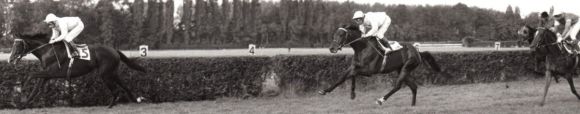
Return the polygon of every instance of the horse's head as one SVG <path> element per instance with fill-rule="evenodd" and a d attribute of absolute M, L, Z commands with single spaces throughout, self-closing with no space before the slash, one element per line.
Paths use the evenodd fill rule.
<path fill-rule="evenodd" d="M 535 34 L 537 30 L 534 28 L 530 26 L 524 25 L 526 26 L 522 26 L 518 31 L 518 36 L 519 34 L 520 38 L 521 36 L 523 41 L 526 41 L 531 44 L 534 38 Z"/>
<path fill-rule="evenodd" d="M 537 28 L 537 33 L 536 33 L 531 36 L 527 36 L 531 38 L 531 41 L 530 48 L 534 49 L 541 45 L 545 45 L 558 42 L 557 41 L 557 37 L 556 33 L 548 29 L 544 28 L 539 28 L 538 30 Z"/>
<path fill-rule="evenodd" d="M 8 62 L 12 64 L 16 64 L 20 61 L 22 57 L 26 56 L 29 53 L 35 48 L 39 46 L 48 42 L 48 36 L 49 35 L 40 33 L 41 34 L 16 34 L 14 35 L 15 37 L 13 45 L 11 50 L 11 54 L 9 59 Z"/>
<path fill-rule="evenodd" d="M 333 38 L 331 43 L 330 52 L 333 53 L 337 53 L 337 51 L 341 50 L 344 45 L 348 45 L 354 41 L 355 39 L 360 38 L 361 34 L 360 29 L 359 31 L 358 26 L 354 25 L 349 25 L 351 26 L 344 26 L 337 29 L 335 33 L 334 31 Z"/>

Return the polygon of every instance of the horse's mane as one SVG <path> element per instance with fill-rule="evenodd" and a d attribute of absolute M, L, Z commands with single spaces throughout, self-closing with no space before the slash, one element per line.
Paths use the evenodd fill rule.
<path fill-rule="evenodd" d="M 19 33 L 21 34 L 17 34 L 15 35 L 21 38 L 28 39 L 48 39 L 48 36 L 51 34 L 43 33 Z"/>
<path fill-rule="evenodd" d="M 531 30 L 535 31 L 537 30 L 533 27 L 529 25 L 525 25 L 525 27 Z"/>
<path fill-rule="evenodd" d="M 45 33 L 37 33 L 33 35 L 33 38 L 40 38 L 38 39 L 48 38 L 49 34 Z"/>
<path fill-rule="evenodd" d="M 357 25 L 347 25 L 344 27 L 343 28 L 350 30 L 358 31 L 359 30 L 359 26 Z"/>

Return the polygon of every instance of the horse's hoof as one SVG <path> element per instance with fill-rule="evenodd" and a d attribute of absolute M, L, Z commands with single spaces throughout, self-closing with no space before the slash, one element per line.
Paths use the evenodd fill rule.
<path fill-rule="evenodd" d="M 385 102 L 384 98 L 380 98 L 375 102 L 379 105 L 382 105 L 383 102 Z"/>
<path fill-rule="evenodd" d="M 23 105 L 22 107 L 22 104 L 18 104 L 15 102 L 11 102 L 10 105 L 11 105 L 15 108 L 19 110 L 21 110 L 25 109 Z"/>
<path fill-rule="evenodd" d="M 350 99 L 351 97 L 351 100 L 354 100 L 356 97 L 356 95 L 351 95 Z"/>
<path fill-rule="evenodd" d="M 323 90 L 322 90 L 318 92 L 320 95 L 326 95 L 327 92 Z"/>

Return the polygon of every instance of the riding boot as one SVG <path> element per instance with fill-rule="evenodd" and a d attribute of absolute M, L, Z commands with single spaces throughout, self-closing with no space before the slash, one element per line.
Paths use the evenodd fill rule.
<path fill-rule="evenodd" d="M 384 53 L 386 56 L 391 50 L 392 52 L 392 48 L 389 43 L 387 39 L 385 38 L 383 38 L 379 40 L 382 48 L 385 52 Z"/>
<path fill-rule="evenodd" d="M 383 38 L 381 39 L 377 38 L 377 42 L 378 41 L 381 48 L 382 50 L 383 48 L 384 53 L 383 57 L 382 66 L 380 70 L 382 70 L 380 71 L 384 70 L 384 66 L 386 63 L 388 56 L 387 54 L 391 51 L 392 51 L 392 49 L 389 44 L 388 42 L 389 41 L 385 39 L 387 38 Z"/>
<path fill-rule="evenodd" d="M 580 52 L 580 42 L 576 39 L 573 40 L 571 45 L 572 45 L 574 50 L 574 54 L 579 54 Z"/>
<path fill-rule="evenodd" d="M 75 58 L 79 57 L 79 52 L 76 47 L 77 46 L 76 43 L 75 43 L 72 41 L 68 42 L 67 43 L 71 49 L 72 50 L 71 55 L 74 59 Z"/>

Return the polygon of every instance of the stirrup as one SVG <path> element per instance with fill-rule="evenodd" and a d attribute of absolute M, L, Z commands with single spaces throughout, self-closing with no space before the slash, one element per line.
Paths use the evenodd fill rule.
<path fill-rule="evenodd" d="M 74 58 L 80 58 L 79 52 L 76 50 L 72 50 L 75 51 L 71 53 L 71 57 Z"/>

